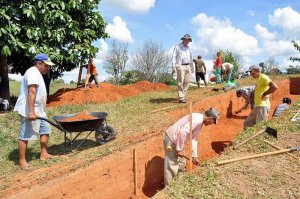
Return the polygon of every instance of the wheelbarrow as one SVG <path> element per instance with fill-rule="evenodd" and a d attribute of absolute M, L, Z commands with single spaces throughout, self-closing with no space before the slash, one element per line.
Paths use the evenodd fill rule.
<path fill-rule="evenodd" d="M 108 114 L 105 112 L 90 112 L 86 115 L 94 116 L 96 119 L 79 120 L 71 121 L 63 121 L 68 118 L 74 117 L 78 114 L 73 114 L 58 116 L 53 116 L 52 118 L 55 122 L 52 121 L 46 118 L 40 117 L 36 117 L 38 119 L 46 121 L 58 129 L 64 132 L 64 143 L 66 147 L 69 141 L 69 143 L 72 151 L 73 149 L 73 145 L 75 140 L 84 132 L 89 132 L 86 136 L 78 145 L 75 150 L 77 150 L 87 139 L 95 131 L 95 138 L 97 143 L 103 144 L 116 138 L 117 133 L 112 126 L 107 124 L 106 119 Z M 72 137 L 72 133 L 78 133 L 73 139 Z M 68 138 L 68 134 L 70 134 L 69 136 Z"/>

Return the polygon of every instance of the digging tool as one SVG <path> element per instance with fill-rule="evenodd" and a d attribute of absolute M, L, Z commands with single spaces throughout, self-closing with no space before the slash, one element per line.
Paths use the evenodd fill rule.
<path fill-rule="evenodd" d="M 137 195 L 137 153 L 135 147 L 133 150 L 134 164 L 134 194 Z"/>
<path fill-rule="evenodd" d="M 300 110 L 298 110 L 298 111 L 293 117 L 291 120 L 293 122 L 298 121 L 296 120 L 300 118 L 296 116 L 300 113 Z"/>
<path fill-rule="evenodd" d="M 279 150 L 283 149 L 277 146 L 272 143 L 268 142 L 269 141 L 264 140 L 265 143 L 278 150 Z M 299 161 L 300 161 L 300 159 L 296 156 L 290 153 L 288 153 L 288 155 Z"/>
<path fill-rule="evenodd" d="M 249 141 L 255 138 L 265 132 L 274 137 L 277 138 L 277 130 L 274 129 L 270 127 L 267 127 L 266 129 L 258 131 L 258 132 L 249 138 L 245 140 L 236 146 L 233 147 L 233 149 L 236 149 L 242 145 L 243 145 Z"/>
<path fill-rule="evenodd" d="M 300 151 L 300 146 L 296 146 L 298 147 L 294 147 L 287 149 L 283 149 L 275 151 L 264 153 L 252 155 L 243 157 L 237 158 L 232 159 L 219 162 L 217 162 L 217 165 L 221 165 L 230 163 L 243 160 L 251 159 L 261 157 L 272 155 L 285 153 L 288 152 Z"/>
<path fill-rule="evenodd" d="M 189 119 L 190 117 L 189 124 L 189 153 L 190 151 L 189 158 L 186 160 L 189 160 L 189 170 L 191 173 L 192 169 L 192 129 L 193 131 L 192 126 L 192 108 L 193 110 L 192 104 L 192 100 L 189 104 Z"/>

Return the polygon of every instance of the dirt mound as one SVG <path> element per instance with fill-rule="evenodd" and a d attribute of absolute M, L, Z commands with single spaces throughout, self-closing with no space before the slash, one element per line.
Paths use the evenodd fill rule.
<path fill-rule="evenodd" d="M 116 101 L 121 99 L 125 97 L 135 96 L 142 92 L 161 91 L 170 90 L 170 87 L 162 83 L 153 83 L 146 81 L 141 81 L 134 84 L 127 85 L 123 86 L 118 86 L 108 83 L 101 83 L 100 88 L 95 87 L 89 88 L 62 89 L 59 90 L 48 98 L 48 107 L 54 107 L 64 105 L 69 105 L 91 103 L 104 103 Z"/>

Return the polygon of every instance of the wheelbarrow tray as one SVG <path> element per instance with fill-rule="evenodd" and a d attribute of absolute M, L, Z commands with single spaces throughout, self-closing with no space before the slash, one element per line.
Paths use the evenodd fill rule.
<path fill-rule="evenodd" d="M 65 131 L 72 132 L 73 132 L 94 131 L 101 127 L 106 118 L 108 114 L 105 112 L 90 112 L 85 114 L 96 117 L 95 119 L 80 120 L 72 121 L 68 121 L 66 122 L 62 120 L 76 116 L 78 114 L 71 114 L 67 115 L 55 116 L 52 117 L 58 125 L 60 125 Z"/>

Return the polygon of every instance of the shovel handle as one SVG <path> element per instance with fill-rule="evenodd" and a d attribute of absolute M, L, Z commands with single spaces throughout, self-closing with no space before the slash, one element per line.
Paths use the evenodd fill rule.
<path fill-rule="evenodd" d="M 65 132 L 65 129 L 64 129 L 59 125 L 46 118 L 42 117 L 37 117 L 36 119 L 44 120 L 45 121 L 49 123 L 53 126 L 62 131 Z"/>
<path fill-rule="evenodd" d="M 217 162 L 218 165 L 221 165 L 230 163 L 238 161 L 250 159 L 266 156 L 272 155 L 279 154 L 287 152 L 289 152 L 292 150 L 290 149 L 282 149 L 280 150 L 264 153 L 252 155 L 247 156 L 233 159 Z"/>
<path fill-rule="evenodd" d="M 233 147 L 233 149 L 237 149 L 239 147 L 243 145 L 249 141 L 260 135 L 264 132 L 266 131 L 264 130 L 262 130 L 258 132 L 249 138 L 245 140 L 236 146 Z"/>

